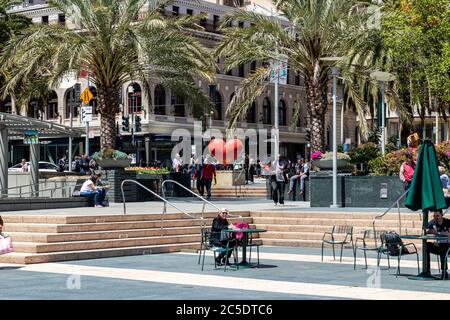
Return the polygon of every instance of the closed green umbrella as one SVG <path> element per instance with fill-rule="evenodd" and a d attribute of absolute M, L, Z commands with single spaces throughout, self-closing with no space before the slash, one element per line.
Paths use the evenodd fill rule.
<path fill-rule="evenodd" d="M 426 235 L 426 230 L 428 223 L 428 212 L 441 210 L 447 207 L 443 192 L 438 169 L 438 164 L 434 144 L 429 140 L 425 140 L 420 147 L 419 154 L 410 188 L 405 201 L 405 206 L 414 211 L 421 209 L 423 212 L 423 235 Z M 417 279 L 433 279 L 427 267 L 427 262 L 428 258 L 427 251 L 427 240 L 423 238 L 422 247 L 422 273 L 418 275 Z"/>

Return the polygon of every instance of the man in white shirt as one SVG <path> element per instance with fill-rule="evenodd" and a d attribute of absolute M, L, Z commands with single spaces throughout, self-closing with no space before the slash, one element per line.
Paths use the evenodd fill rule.
<path fill-rule="evenodd" d="M 29 171 L 29 167 L 27 161 L 26 163 L 26 159 L 22 159 L 21 164 L 21 172 L 27 172 Z"/>

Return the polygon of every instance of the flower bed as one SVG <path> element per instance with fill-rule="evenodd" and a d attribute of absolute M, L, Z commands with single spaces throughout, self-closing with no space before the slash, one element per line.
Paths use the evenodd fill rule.
<path fill-rule="evenodd" d="M 170 173 L 168 169 L 166 168 L 145 167 L 129 167 L 124 169 L 126 170 L 124 171 L 131 172 L 135 172 L 138 174 L 168 174 Z"/>

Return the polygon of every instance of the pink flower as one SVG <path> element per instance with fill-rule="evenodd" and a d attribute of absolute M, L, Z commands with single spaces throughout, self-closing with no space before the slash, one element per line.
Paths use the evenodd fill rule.
<path fill-rule="evenodd" d="M 311 159 L 317 159 L 321 158 L 322 154 L 320 151 L 315 151 L 317 152 L 313 152 L 311 155 Z"/>
<path fill-rule="evenodd" d="M 447 153 L 447 157 L 448 155 L 450 158 L 450 151 L 448 151 Z"/>

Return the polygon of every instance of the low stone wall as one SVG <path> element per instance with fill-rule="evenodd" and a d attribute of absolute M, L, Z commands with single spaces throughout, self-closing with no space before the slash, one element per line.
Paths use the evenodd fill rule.
<path fill-rule="evenodd" d="M 79 197 L 72 198 L 8 198 L 0 199 L 0 212 L 11 211 L 37 210 L 42 209 L 53 209 L 66 208 L 89 207 L 89 202 L 85 198 Z"/>
<path fill-rule="evenodd" d="M 388 208 L 404 191 L 403 185 L 398 176 L 360 176 L 338 175 L 337 184 L 337 203 L 342 207 L 360 207 L 383 208 Z M 312 172 L 310 176 L 311 199 L 310 203 L 311 207 L 329 207 L 333 201 L 333 186 L 331 173 L 314 173 Z M 403 201 L 399 204 L 403 207 Z"/>

